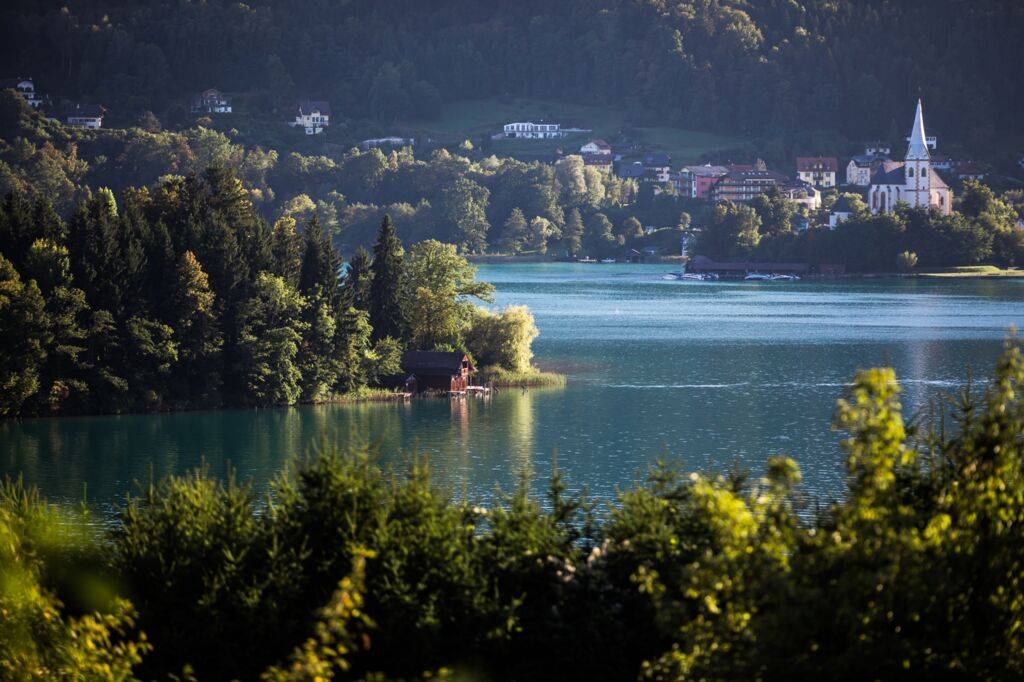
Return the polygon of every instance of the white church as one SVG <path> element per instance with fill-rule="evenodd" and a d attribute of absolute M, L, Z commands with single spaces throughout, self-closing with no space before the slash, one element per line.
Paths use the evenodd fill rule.
<path fill-rule="evenodd" d="M 922 105 L 919 99 L 904 163 L 886 161 L 872 176 L 868 196 L 868 204 L 872 213 L 892 212 L 899 201 L 911 207 L 933 207 L 946 216 L 952 212 L 952 192 L 932 167 L 930 151 L 923 121 Z"/>

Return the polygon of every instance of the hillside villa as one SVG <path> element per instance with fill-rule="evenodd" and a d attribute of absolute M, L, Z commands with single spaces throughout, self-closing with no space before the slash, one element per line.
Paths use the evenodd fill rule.
<path fill-rule="evenodd" d="M 319 134 L 329 126 L 331 113 L 330 104 L 325 101 L 318 101 L 309 100 L 301 102 L 298 106 L 298 112 L 293 123 L 288 124 L 294 127 L 302 128 L 307 135 Z"/>
<path fill-rule="evenodd" d="M 215 114 L 232 113 L 232 109 L 231 100 L 224 95 L 217 88 L 210 88 L 194 96 L 191 101 L 190 110 L 193 113 Z"/>
<path fill-rule="evenodd" d="M 98 129 L 102 127 L 105 110 L 102 106 L 93 104 L 75 104 L 72 108 L 67 110 L 63 116 L 64 121 L 69 127 L 73 127 L 93 129 Z"/>
<path fill-rule="evenodd" d="M 16 78 L 0 78 L 0 90 L 7 89 L 12 89 L 25 100 L 34 109 L 38 109 L 43 103 L 43 99 L 36 93 L 33 79 L 25 77 L 18 77 Z"/>

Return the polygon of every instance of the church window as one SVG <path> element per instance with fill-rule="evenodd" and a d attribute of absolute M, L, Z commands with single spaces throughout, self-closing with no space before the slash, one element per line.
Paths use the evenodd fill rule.
<path fill-rule="evenodd" d="M 913 167 L 909 167 L 908 169 L 908 173 L 909 177 L 913 177 L 914 175 L 914 171 Z"/>

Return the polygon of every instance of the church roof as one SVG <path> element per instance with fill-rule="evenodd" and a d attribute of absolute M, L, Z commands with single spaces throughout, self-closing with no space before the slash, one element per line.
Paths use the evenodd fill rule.
<path fill-rule="evenodd" d="M 905 185 L 905 173 L 904 164 L 900 162 L 886 161 L 876 170 L 871 179 L 871 185 Z"/>
<path fill-rule="evenodd" d="M 900 162 L 885 162 L 874 174 L 871 179 L 871 185 L 889 185 L 906 186 L 905 164 Z M 932 189 L 948 189 L 948 185 L 944 182 L 939 174 L 935 170 L 930 168 L 929 171 L 929 184 Z"/>
<path fill-rule="evenodd" d="M 917 105 L 914 123 L 910 135 L 910 139 L 906 157 L 906 160 L 926 160 L 930 158 L 930 154 L 927 142 L 923 120 L 922 103 L 919 98 Z"/>

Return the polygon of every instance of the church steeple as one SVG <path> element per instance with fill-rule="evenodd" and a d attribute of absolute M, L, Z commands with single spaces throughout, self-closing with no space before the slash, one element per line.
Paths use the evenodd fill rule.
<path fill-rule="evenodd" d="M 921 161 L 930 160 L 930 154 L 925 133 L 921 100 L 919 99 L 917 105 L 914 123 L 910 135 L 910 139 L 905 161 Z"/>

